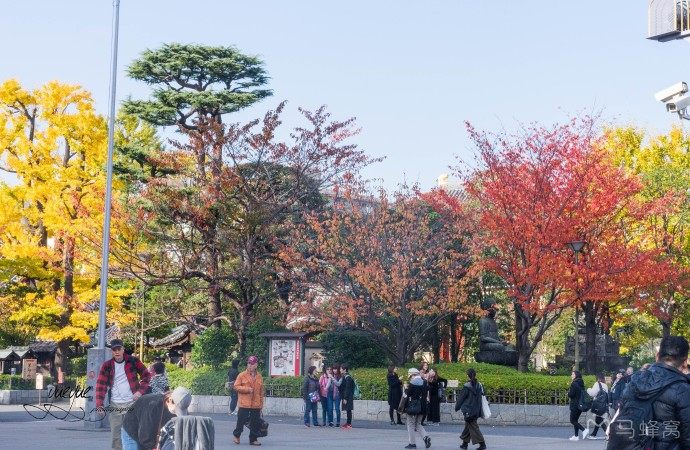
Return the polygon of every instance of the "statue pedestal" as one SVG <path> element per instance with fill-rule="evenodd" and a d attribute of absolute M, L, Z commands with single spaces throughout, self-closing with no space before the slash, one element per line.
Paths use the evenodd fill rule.
<path fill-rule="evenodd" d="M 516 351 L 509 352 L 489 351 L 484 350 L 478 352 L 474 354 L 476 362 L 493 364 L 516 367 L 518 362 L 518 355 Z"/>

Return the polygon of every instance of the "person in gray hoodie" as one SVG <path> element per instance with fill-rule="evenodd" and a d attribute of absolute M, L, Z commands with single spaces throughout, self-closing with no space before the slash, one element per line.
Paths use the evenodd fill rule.
<path fill-rule="evenodd" d="M 428 387 L 427 381 L 423 379 L 418 369 L 411 367 L 408 371 L 409 382 L 404 390 L 405 404 L 404 412 L 407 416 L 406 424 L 407 424 L 409 443 L 405 448 L 410 449 L 416 448 L 416 434 L 420 434 L 427 449 L 431 446 L 431 440 L 421 423 L 427 409 Z"/>

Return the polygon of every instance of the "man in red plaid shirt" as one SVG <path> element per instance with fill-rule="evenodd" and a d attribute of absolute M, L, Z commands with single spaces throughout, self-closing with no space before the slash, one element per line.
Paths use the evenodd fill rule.
<path fill-rule="evenodd" d="M 104 400 L 109 389 L 110 393 L 110 405 L 108 409 L 112 441 L 112 450 L 122 450 L 121 431 L 124 416 L 136 400 L 147 391 L 150 378 L 150 374 L 144 365 L 135 357 L 125 354 L 122 341 L 118 339 L 112 339 L 110 346 L 114 357 L 104 362 L 100 369 L 96 384 L 96 408 L 101 416 L 105 416 Z"/>

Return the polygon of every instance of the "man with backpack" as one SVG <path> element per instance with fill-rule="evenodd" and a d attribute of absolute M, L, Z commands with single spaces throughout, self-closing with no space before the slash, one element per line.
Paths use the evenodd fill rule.
<path fill-rule="evenodd" d="M 628 384 L 621 400 L 621 405 L 609 427 L 609 435 L 608 450 L 639 450 L 643 449 L 664 450 L 675 450 L 690 449 L 690 384 L 681 370 L 687 361 L 689 347 L 687 339 L 680 336 L 669 336 L 662 339 L 656 361 L 648 370 L 635 373 Z"/>

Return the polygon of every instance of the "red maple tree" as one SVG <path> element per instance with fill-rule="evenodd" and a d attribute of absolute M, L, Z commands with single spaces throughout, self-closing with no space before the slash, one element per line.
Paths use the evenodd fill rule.
<path fill-rule="evenodd" d="M 469 133 L 478 150 L 479 168 L 466 177 L 464 188 L 467 202 L 461 203 L 456 196 L 440 195 L 435 202 L 458 209 L 470 207 L 473 211 L 473 254 L 483 269 L 497 274 L 504 282 L 509 296 L 513 301 L 519 370 L 526 372 L 530 356 L 548 329 L 560 316 L 565 308 L 589 302 L 589 306 L 599 306 L 599 302 L 627 295 L 639 282 L 640 272 L 651 255 L 642 251 L 626 233 L 626 219 L 630 211 L 640 210 L 634 196 L 641 188 L 639 180 L 616 166 L 597 144 L 598 138 L 592 119 L 586 118 L 550 128 L 538 126 L 529 127 L 519 135 L 490 135 L 479 132 L 467 123 Z M 585 241 L 587 245 L 577 264 L 567 244 L 573 241 Z M 588 349 L 595 350 L 592 335 Z"/>

